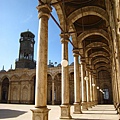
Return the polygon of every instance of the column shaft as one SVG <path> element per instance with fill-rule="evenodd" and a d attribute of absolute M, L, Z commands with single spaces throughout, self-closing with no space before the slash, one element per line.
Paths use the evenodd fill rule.
<path fill-rule="evenodd" d="M 62 85 L 61 83 L 62 91 L 62 95 L 61 93 L 62 97 L 62 105 L 60 106 L 61 108 L 61 114 L 60 119 L 67 119 L 71 118 L 70 113 L 69 98 L 69 78 L 68 69 L 68 65 L 67 67 L 63 67 L 62 65 Z M 61 34 L 61 39 L 62 37 L 61 41 L 62 45 L 62 61 L 64 59 L 68 61 L 68 41 L 69 37 L 70 36 Z"/>
<path fill-rule="evenodd" d="M 90 70 L 89 73 L 89 79 L 90 83 L 89 81 L 90 87 L 90 101 L 92 105 L 93 99 L 93 95 L 92 82 L 92 76 Z"/>
<path fill-rule="evenodd" d="M 74 55 L 74 94 L 75 98 L 74 101 L 75 103 L 79 103 L 80 101 L 80 84 L 79 73 L 79 69 L 78 56 L 76 55 Z"/>
<path fill-rule="evenodd" d="M 87 97 L 86 84 L 86 80 L 84 79 L 85 75 L 85 63 L 83 62 L 86 62 L 81 59 L 81 85 L 82 99 L 82 109 L 88 109 L 87 106 Z"/>
<path fill-rule="evenodd" d="M 86 74 L 87 77 L 88 75 L 88 80 L 86 80 L 86 84 L 87 92 L 87 106 L 90 107 L 91 107 L 90 100 L 90 84 L 89 73 L 87 69 Z"/>
<path fill-rule="evenodd" d="M 69 104 L 69 78 L 68 75 L 69 77 L 68 72 L 68 65 L 67 67 L 63 67 L 62 65 L 62 104 L 64 105 L 65 104 Z M 66 42 L 62 43 L 62 57 L 64 60 L 64 56 L 67 61 L 68 59 L 68 41 L 64 41 Z"/>
<path fill-rule="evenodd" d="M 40 6 L 38 8 L 38 10 L 41 10 L 39 14 L 40 15 L 38 32 L 38 43 L 37 56 L 37 60 L 36 75 L 36 87 L 35 106 L 38 107 L 46 106 L 47 100 L 47 64 L 48 48 L 48 15 L 47 13 L 43 13 L 42 9 L 43 10 L 48 10 L 50 9 L 46 7 L 48 6 L 41 6 L 41 8 L 39 8 Z"/>
<path fill-rule="evenodd" d="M 8 95 L 8 103 L 10 103 L 11 99 L 11 82 L 9 82 L 9 86 Z"/>
<path fill-rule="evenodd" d="M 80 81 L 79 68 L 79 63 L 78 59 L 79 55 L 79 51 L 77 50 L 73 50 L 74 60 L 74 113 L 78 113 L 76 114 L 81 113 L 82 113 L 81 110 L 81 96 L 80 93 L 81 95 L 80 90 Z"/>
<path fill-rule="evenodd" d="M 95 103 L 95 86 L 92 86 L 92 93 L 93 103 L 93 107 Z M 92 75 L 92 84 L 95 84 L 95 79 Z"/>
<path fill-rule="evenodd" d="M 51 10 L 51 7 L 47 5 L 40 5 L 37 7 L 38 11 L 39 22 L 38 35 L 38 44 L 37 55 L 37 59 L 36 76 L 36 80 L 35 103 L 35 109 L 32 109 L 33 115 L 32 120 L 48 120 L 48 113 L 49 109 L 47 107 L 47 64 L 48 48 L 48 21 Z"/>
<path fill-rule="evenodd" d="M 54 80 L 52 80 L 52 105 L 54 105 Z"/>

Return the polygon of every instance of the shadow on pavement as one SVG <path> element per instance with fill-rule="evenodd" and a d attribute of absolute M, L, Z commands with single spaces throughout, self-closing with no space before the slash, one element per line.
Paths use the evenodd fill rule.
<path fill-rule="evenodd" d="M 5 109 L 0 109 L 0 119 L 8 118 L 12 118 L 17 117 L 23 114 L 27 113 L 27 111 L 21 111 L 17 110 Z"/>
<path fill-rule="evenodd" d="M 90 110 L 89 108 L 89 111 L 104 111 L 102 110 L 92 109 Z M 103 110 L 106 111 L 117 111 L 115 110 L 110 110 L 106 109 L 108 110 Z M 87 111 L 87 110 L 86 109 L 86 111 Z"/>
<path fill-rule="evenodd" d="M 110 120 L 108 119 L 91 119 L 87 118 L 89 119 L 81 118 L 76 118 L 71 120 Z"/>
<path fill-rule="evenodd" d="M 97 114 L 110 115 L 116 115 L 116 113 L 82 113 L 85 114 L 96 114 L 97 116 Z"/>

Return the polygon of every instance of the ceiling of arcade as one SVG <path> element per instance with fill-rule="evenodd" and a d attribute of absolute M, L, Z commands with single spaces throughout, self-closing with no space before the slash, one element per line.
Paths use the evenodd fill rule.
<path fill-rule="evenodd" d="M 111 44 L 109 36 L 110 36 L 109 21 L 109 16 L 107 10 L 107 4 L 104 2 L 107 0 L 52 0 L 52 4 L 50 5 L 53 5 L 57 12 L 60 23 L 60 25 L 63 30 L 61 32 L 66 34 L 67 33 L 72 36 L 73 49 L 74 48 L 78 48 L 80 52 L 79 52 L 82 58 L 83 57 L 86 61 L 86 63 L 90 65 L 94 69 L 98 72 L 103 68 L 110 72 L 110 57 L 111 53 L 110 44 Z"/>

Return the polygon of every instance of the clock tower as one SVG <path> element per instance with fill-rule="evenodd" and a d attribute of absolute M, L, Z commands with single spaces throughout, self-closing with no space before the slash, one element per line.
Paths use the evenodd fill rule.
<path fill-rule="evenodd" d="M 16 61 L 16 68 L 25 68 L 34 69 L 36 65 L 36 62 L 34 60 L 34 48 L 35 40 L 34 42 L 35 35 L 31 32 L 29 30 L 25 32 L 22 32 L 20 35 L 19 43 L 20 42 L 19 57 Z"/>

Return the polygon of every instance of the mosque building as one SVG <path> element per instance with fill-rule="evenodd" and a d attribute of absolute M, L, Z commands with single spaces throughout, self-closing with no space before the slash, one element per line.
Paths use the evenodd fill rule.
<path fill-rule="evenodd" d="M 20 44 L 19 53 L 19 57 L 20 58 L 16 59 L 15 65 L 15 69 L 12 69 L 12 68 L 7 71 L 4 70 L 4 67 L 0 72 L 0 102 L 3 103 L 17 103 L 34 104 L 35 100 L 35 92 L 36 72 L 36 62 L 34 59 L 34 49 L 35 39 L 34 41 L 35 36 L 32 32 L 28 31 L 27 31 L 20 33 L 20 38 L 19 40 Z M 50 104 L 61 104 L 61 64 L 59 64 L 56 66 L 55 67 L 51 61 L 50 60 L 48 65 L 47 80 L 47 103 Z M 112 103 L 112 98 L 111 79 L 108 73 L 109 72 L 105 72 L 105 76 L 100 73 L 101 79 L 104 79 L 98 84 L 105 84 L 101 87 L 103 87 L 103 91 L 107 92 L 106 93 L 106 97 L 105 95 L 103 99 L 103 97 L 102 93 L 99 100 L 99 103 Z M 74 63 L 71 63 L 71 65 L 69 65 L 69 77 L 70 87 L 69 85 L 70 90 L 70 94 L 69 96 L 70 100 L 70 104 L 73 104 L 74 102 Z M 96 100 L 97 102 L 97 97 Z"/>
<path fill-rule="evenodd" d="M 34 41 L 35 36 L 32 32 L 28 31 L 26 31 L 21 33 L 19 41 L 20 43 L 19 53 L 19 57 L 20 58 L 16 59 L 15 65 L 15 69 L 12 69 L 12 67 L 7 71 L 4 70 L 4 67 L 0 72 L 0 102 L 3 103 L 17 103 L 34 104 L 35 100 L 35 87 L 36 69 L 36 62 L 34 59 L 34 49 L 35 39 Z M 48 96 L 47 101 L 48 104 L 61 104 L 61 66 L 59 63 L 56 67 L 50 60 L 48 65 L 48 69 L 47 80 L 48 78 L 47 85 L 48 88 L 47 92 Z M 74 75 L 73 67 L 73 63 L 68 67 L 70 67 L 69 74 L 70 83 L 71 83 L 70 87 L 71 95 L 70 93 L 71 104 L 72 104 L 74 100 L 73 83 L 73 73 Z"/>

